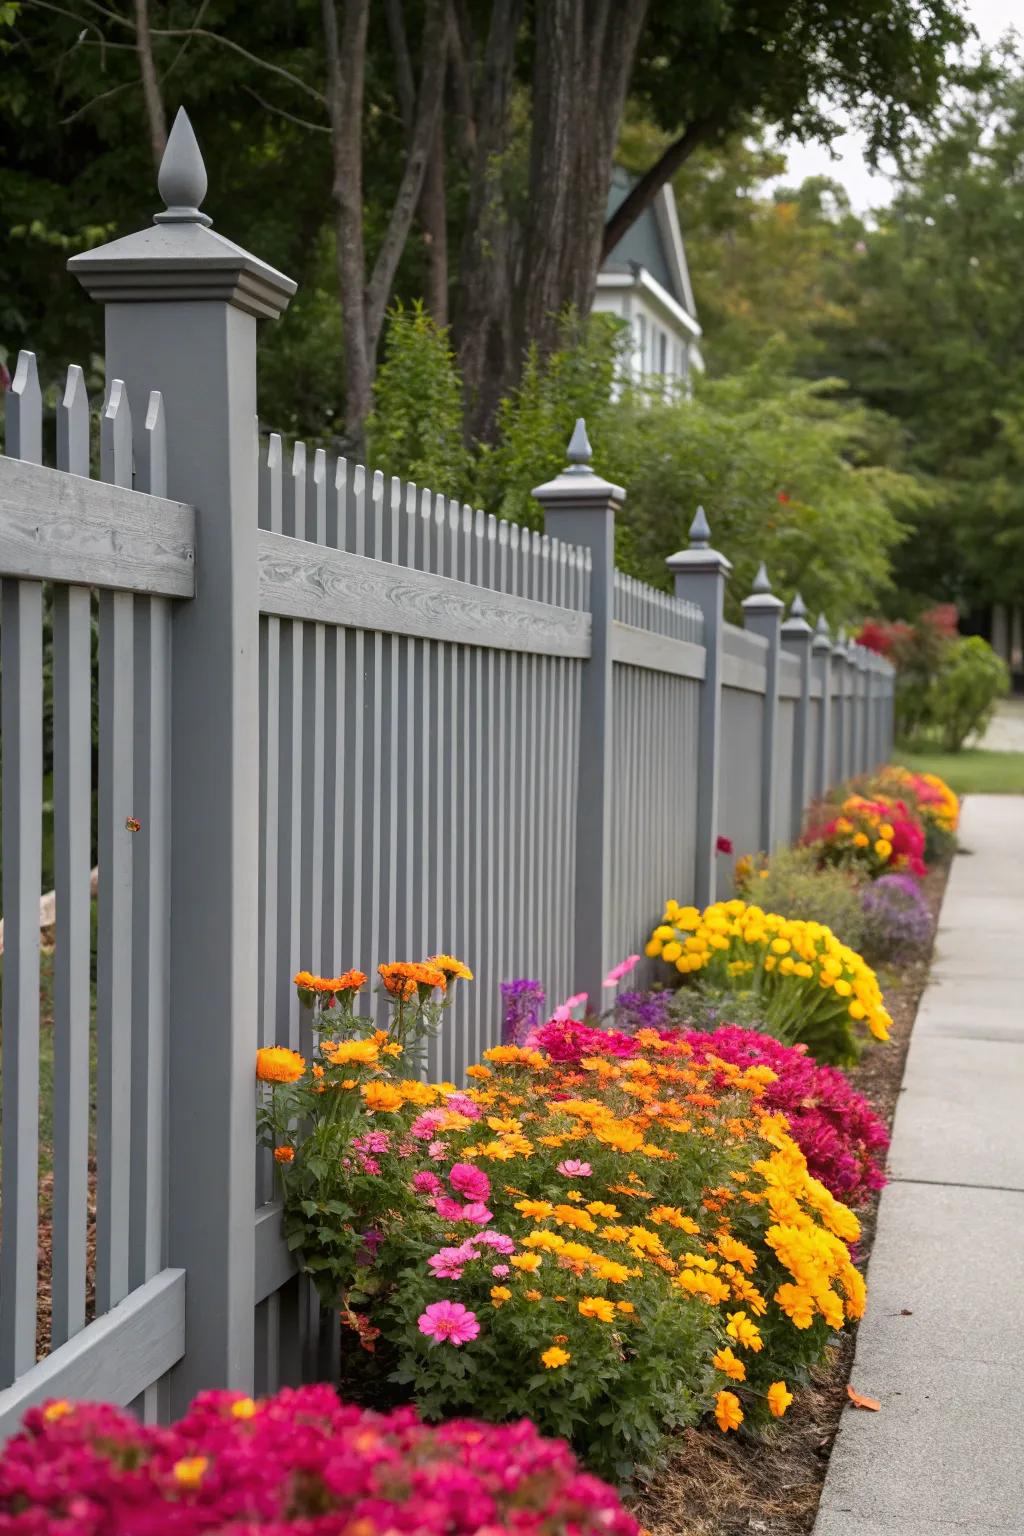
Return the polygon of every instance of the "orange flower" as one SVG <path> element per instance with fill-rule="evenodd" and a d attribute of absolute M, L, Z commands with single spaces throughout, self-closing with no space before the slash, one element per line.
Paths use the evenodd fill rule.
<path fill-rule="evenodd" d="M 59 1399 L 48 1404 L 43 1410 L 43 1417 L 45 1422 L 50 1423 L 56 1422 L 73 1412 L 73 1406 L 67 1399 Z"/>
<path fill-rule="evenodd" d="M 767 1400 L 772 1415 L 776 1417 L 782 1417 L 793 1400 L 793 1394 L 788 1390 L 784 1381 L 778 1381 L 771 1384 L 767 1393 Z"/>
<path fill-rule="evenodd" d="M 294 1149 L 289 1146 L 280 1146 L 274 1149 L 274 1160 L 280 1164 L 291 1164 L 294 1160 L 295 1154 Z"/>
<path fill-rule="evenodd" d="M 372 1064 L 378 1060 L 378 1047 L 372 1039 L 355 1039 L 336 1043 L 324 1051 L 325 1058 L 334 1066 L 355 1063 Z"/>
<path fill-rule="evenodd" d="M 361 1092 L 367 1109 L 380 1112 L 394 1112 L 403 1105 L 403 1092 L 389 1084 L 380 1082 L 369 1082 L 362 1085 Z"/>
<path fill-rule="evenodd" d="M 723 1347 L 718 1350 L 712 1359 L 712 1364 L 715 1369 L 723 1373 L 733 1380 L 740 1381 L 746 1380 L 746 1368 L 744 1363 L 737 1358 L 730 1347 Z"/>
<path fill-rule="evenodd" d="M 291 1083 L 297 1080 L 305 1070 L 305 1060 L 300 1054 L 288 1048 L 275 1046 L 260 1048 L 257 1052 L 257 1078 L 261 1081 Z"/>
<path fill-rule="evenodd" d="M 172 1473 L 179 1486 L 188 1489 L 194 1489 L 199 1488 L 208 1465 L 208 1458 L 199 1455 L 183 1458 L 175 1463 L 172 1469 Z"/>
<path fill-rule="evenodd" d="M 732 1392 L 723 1390 L 717 1393 L 715 1405 L 715 1418 L 722 1433 L 737 1429 L 742 1422 L 744 1417 L 738 1397 Z"/>

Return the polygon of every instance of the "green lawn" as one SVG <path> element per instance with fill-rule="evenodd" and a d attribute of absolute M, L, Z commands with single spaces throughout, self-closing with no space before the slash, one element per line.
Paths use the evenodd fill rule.
<path fill-rule="evenodd" d="M 939 774 L 958 795 L 973 793 L 1024 794 L 1024 752 L 995 751 L 976 748 L 966 748 L 956 753 L 937 751 L 910 751 L 898 747 L 894 755 L 895 760 L 913 770 Z"/>

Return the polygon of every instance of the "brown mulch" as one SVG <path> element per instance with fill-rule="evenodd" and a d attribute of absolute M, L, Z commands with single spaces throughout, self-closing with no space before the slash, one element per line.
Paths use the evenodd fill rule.
<path fill-rule="evenodd" d="M 854 1353 L 855 1333 L 852 1329 L 834 1346 L 829 1359 L 815 1372 L 811 1384 L 799 1391 L 784 1424 L 749 1436 L 743 1430 L 726 1436 L 713 1427 L 687 1430 L 681 1435 L 659 1477 L 634 1501 L 633 1513 L 653 1536 L 806 1536 L 813 1526 L 832 1446 L 847 1399 L 846 1390 Z M 911 1031 L 930 968 L 930 955 L 881 979 L 893 1024 L 889 1047 L 870 1049 L 848 1076 L 891 1128 L 901 1086 Z M 922 883 L 935 923 L 948 875 L 948 866 L 933 870 Z M 877 1196 L 868 1209 L 859 1212 L 863 1234 L 858 1250 L 862 1268 L 870 1255 L 877 1215 Z"/>
<path fill-rule="evenodd" d="M 37 1286 L 36 1349 L 37 1362 L 49 1354 L 51 1346 L 52 1294 L 52 1215 L 53 1173 L 47 1173 L 39 1179 L 39 1220 Z M 90 1158 L 88 1173 L 88 1190 L 86 1248 L 86 1319 L 91 1320 L 95 1315 L 96 1227 L 96 1171 L 94 1159 Z"/>

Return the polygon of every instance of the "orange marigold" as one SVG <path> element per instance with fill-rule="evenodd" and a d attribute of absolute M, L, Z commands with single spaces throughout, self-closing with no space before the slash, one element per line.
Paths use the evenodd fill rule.
<path fill-rule="evenodd" d="M 280 1083 L 292 1083 L 302 1076 L 306 1065 L 304 1058 L 297 1052 L 285 1047 L 272 1046 L 260 1048 L 257 1052 L 257 1061 L 256 1076 L 261 1081 Z"/>
<path fill-rule="evenodd" d="M 295 1154 L 294 1149 L 289 1146 L 280 1146 L 274 1149 L 274 1159 L 280 1164 L 291 1164 L 294 1160 Z"/>
<path fill-rule="evenodd" d="M 369 1082 L 362 1085 L 361 1091 L 367 1110 L 393 1113 L 403 1105 L 403 1093 L 397 1088 L 385 1082 Z"/>

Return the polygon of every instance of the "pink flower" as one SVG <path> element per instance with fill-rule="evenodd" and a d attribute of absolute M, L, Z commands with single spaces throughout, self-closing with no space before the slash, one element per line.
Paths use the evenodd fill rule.
<path fill-rule="evenodd" d="M 557 1171 L 567 1177 L 572 1178 L 583 1178 L 592 1176 L 592 1168 L 589 1163 L 575 1159 L 567 1159 L 558 1164 Z"/>
<path fill-rule="evenodd" d="M 419 1331 L 438 1342 L 447 1342 L 459 1346 L 476 1338 L 480 1331 L 476 1316 L 461 1303 L 445 1300 L 429 1304 L 418 1320 Z"/>
<path fill-rule="evenodd" d="M 445 1109 L 459 1114 L 470 1120 L 475 1120 L 481 1117 L 481 1107 L 465 1094 L 456 1092 L 450 1095 L 446 1100 Z"/>
<path fill-rule="evenodd" d="M 428 1155 L 432 1161 L 443 1161 L 447 1155 L 448 1149 L 448 1145 L 444 1140 L 437 1139 L 431 1141 L 427 1149 Z"/>
<path fill-rule="evenodd" d="M 620 962 L 609 971 L 603 982 L 603 988 L 611 988 L 615 986 L 627 975 L 632 971 L 639 962 L 640 958 L 639 954 L 633 954 Z"/>
<path fill-rule="evenodd" d="M 434 1207 L 443 1222 L 462 1220 L 464 1207 L 461 1203 L 446 1195 L 439 1195 L 434 1200 Z"/>
<path fill-rule="evenodd" d="M 491 1273 L 494 1277 L 503 1278 L 507 1276 L 510 1272 L 510 1266 L 503 1263 L 499 1263 L 492 1266 Z"/>
<path fill-rule="evenodd" d="M 569 997 L 552 1013 L 552 1020 L 565 1021 L 572 1017 L 573 1012 L 576 1007 L 581 1005 L 585 1007 L 588 1000 L 588 995 L 585 991 Z"/>
<path fill-rule="evenodd" d="M 490 1182 L 486 1172 L 469 1163 L 459 1162 L 453 1165 L 449 1174 L 449 1182 L 456 1192 L 474 1201 L 486 1201 L 490 1194 Z"/>
<path fill-rule="evenodd" d="M 484 1244 L 503 1254 L 510 1254 L 514 1252 L 515 1246 L 513 1239 L 505 1234 L 494 1231 L 476 1233 L 468 1240 L 473 1244 Z"/>
<path fill-rule="evenodd" d="M 493 1215 L 481 1201 L 474 1201 L 463 1206 L 461 1212 L 461 1220 L 467 1221 L 479 1226 L 483 1226 L 493 1220 Z"/>
<path fill-rule="evenodd" d="M 414 1174 L 411 1183 L 413 1188 L 417 1193 L 435 1195 L 441 1193 L 443 1186 L 437 1175 L 427 1169 Z"/>
<path fill-rule="evenodd" d="M 467 1256 L 464 1250 L 460 1247 L 444 1247 L 437 1253 L 429 1257 L 427 1262 L 435 1278 L 444 1278 L 459 1279 L 462 1275 Z"/>
<path fill-rule="evenodd" d="M 445 1120 L 446 1111 L 435 1108 L 426 1111 L 414 1120 L 410 1128 L 411 1135 L 420 1141 L 431 1141 L 437 1128 Z"/>

